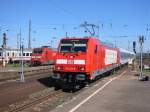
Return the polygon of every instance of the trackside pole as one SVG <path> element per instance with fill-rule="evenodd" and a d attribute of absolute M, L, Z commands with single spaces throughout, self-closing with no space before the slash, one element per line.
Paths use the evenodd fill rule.
<path fill-rule="evenodd" d="M 20 82 L 25 82 L 24 77 L 24 72 L 23 59 L 23 44 L 21 47 L 21 70 L 20 74 L 21 72 L 20 77 Z"/>
<path fill-rule="evenodd" d="M 143 73 L 143 46 L 144 40 L 144 36 L 140 36 L 139 38 L 140 48 L 140 75 L 139 80 L 142 81 L 146 81 L 150 78 L 148 76 L 144 76 Z"/>
<path fill-rule="evenodd" d="M 21 62 L 20 75 L 20 82 L 25 82 L 24 77 L 24 72 L 23 59 L 23 51 L 24 47 L 23 49 L 23 44 L 21 36 L 21 27 L 20 30 L 20 52 Z"/>

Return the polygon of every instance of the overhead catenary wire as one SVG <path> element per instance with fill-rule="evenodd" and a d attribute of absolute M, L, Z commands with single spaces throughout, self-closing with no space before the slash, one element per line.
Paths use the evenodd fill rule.
<path fill-rule="evenodd" d="M 55 2 L 52 0 L 48 0 L 48 2 L 49 2 L 54 6 L 55 6 L 56 9 L 60 10 L 60 12 L 62 12 L 70 16 L 71 17 L 73 17 L 71 18 L 77 21 L 82 21 L 81 17 L 78 15 L 76 15 L 69 11 L 63 7 L 59 5 L 58 6 L 58 2 L 57 4 L 55 0 Z"/>

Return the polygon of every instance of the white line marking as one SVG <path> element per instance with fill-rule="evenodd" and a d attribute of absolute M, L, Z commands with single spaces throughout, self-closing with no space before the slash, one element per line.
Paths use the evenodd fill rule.
<path fill-rule="evenodd" d="M 76 110 L 82 105 L 90 99 L 99 92 L 103 90 L 106 86 L 114 80 L 120 77 L 126 73 L 126 71 L 125 71 L 121 73 L 122 74 L 111 79 L 101 87 L 92 94 L 85 99 L 80 103 L 70 110 L 67 112 L 74 112 Z"/>

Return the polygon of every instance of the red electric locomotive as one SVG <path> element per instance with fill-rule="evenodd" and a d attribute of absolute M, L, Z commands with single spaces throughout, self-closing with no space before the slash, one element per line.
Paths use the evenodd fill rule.
<path fill-rule="evenodd" d="M 47 46 L 44 46 L 40 48 L 34 48 L 32 53 L 31 60 L 31 66 L 36 66 L 43 65 L 54 64 L 56 53 L 57 52 L 53 50 Z"/>
<path fill-rule="evenodd" d="M 67 38 L 61 39 L 56 57 L 56 61 L 54 71 L 54 75 L 52 76 L 55 80 L 57 83 L 57 87 L 61 86 L 63 89 L 68 88 L 73 89 L 77 89 L 82 86 L 85 86 L 86 83 L 90 81 L 95 79 L 102 74 L 115 68 L 119 66 L 120 64 L 120 52 L 118 48 L 115 48 L 109 47 L 100 42 L 98 39 L 90 37 L 86 38 Z"/>

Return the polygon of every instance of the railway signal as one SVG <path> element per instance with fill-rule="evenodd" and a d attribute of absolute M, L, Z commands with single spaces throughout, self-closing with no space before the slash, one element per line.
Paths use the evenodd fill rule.
<path fill-rule="evenodd" d="M 136 55 L 136 43 L 137 42 L 133 41 L 133 50 Z"/>

